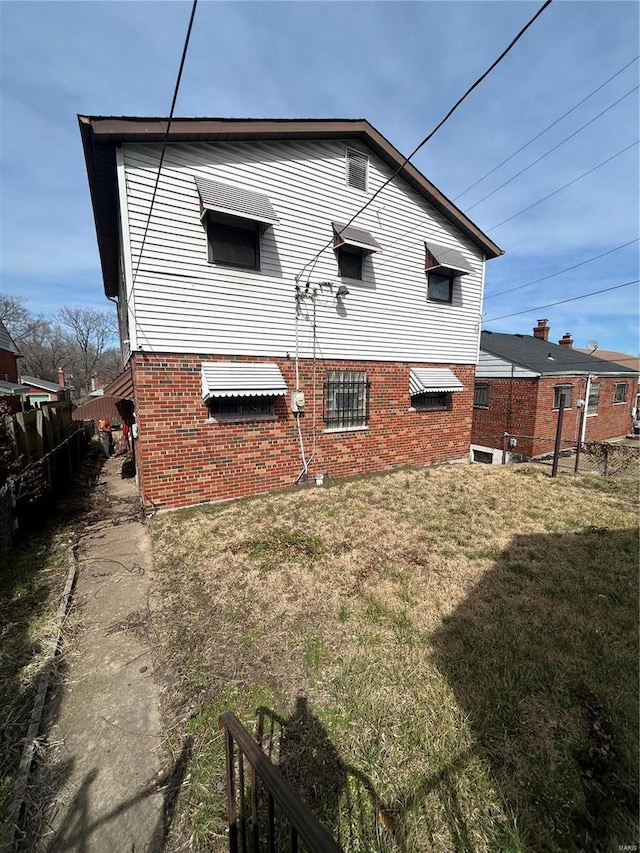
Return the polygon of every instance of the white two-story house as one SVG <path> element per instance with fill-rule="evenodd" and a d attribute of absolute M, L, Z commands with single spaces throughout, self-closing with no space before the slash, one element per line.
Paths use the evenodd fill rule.
<path fill-rule="evenodd" d="M 134 402 L 137 428 L 136 459 L 143 504 L 166 508 L 266 492 L 322 475 L 332 477 L 468 458 L 471 433 L 474 374 L 478 353 L 485 262 L 503 252 L 365 120 L 295 120 L 173 119 L 152 206 L 167 119 L 79 116 L 106 294 L 117 301 L 121 340 L 127 372 L 117 385 Z M 372 203 L 350 224 L 352 217 L 373 197 Z M 396 177 L 373 199 L 375 193 L 397 171 Z"/>

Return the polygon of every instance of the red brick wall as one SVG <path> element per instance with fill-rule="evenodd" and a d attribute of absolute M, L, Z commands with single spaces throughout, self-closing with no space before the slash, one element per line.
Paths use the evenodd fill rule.
<path fill-rule="evenodd" d="M 291 486 L 302 467 L 295 417 L 290 411 L 290 396 L 277 398 L 274 422 L 230 423 L 205 423 L 209 413 L 202 402 L 200 366 L 202 360 L 270 361 L 278 364 L 290 391 L 296 387 L 294 359 L 231 358 L 217 355 L 147 355 L 137 353 L 132 360 L 139 436 L 136 450 L 143 502 L 160 508 L 187 506 L 200 502 L 245 496 Z M 410 412 L 408 363 L 325 361 L 317 364 L 316 403 L 317 407 L 316 456 L 309 469 L 312 477 L 317 473 L 337 477 L 387 469 L 406 464 L 427 464 L 467 457 L 470 443 L 474 366 L 450 366 L 465 386 L 465 390 L 451 394 L 451 408 L 442 412 Z M 323 380 L 328 369 L 366 370 L 370 385 L 368 430 L 325 433 L 322 417 Z M 313 450 L 313 363 L 308 360 L 300 361 L 300 389 L 305 393 L 306 405 L 301 424 L 307 458 Z"/>
<path fill-rule="evenodd" d="M 6 350 L 0 349 L 0 379 L 14 383 L 18 382 L 17 360 L 14 354 Z"/>
<path fill-rule="evenodd" d="M 553 452 L 558 413 L 553 407 L 555 385 L 571 385 L 571 406 L 564 411 L 562 438 L 567 447 L 579 440 L 580 419 L 582 410 L 577 407 L 577 401 L 586 397 L 586 379 L 571 377 L 546 377 L 536 379 L 490 379 L 486 380 L 478 379 L 476 384 L 488 384 L 488 409 L 474 408 L 473 417 L 472 443 L 497 448 L 502 448 L 502 436 L 505 431 L 519 438 L 515 452 L 531 457 Z M 634 381 L 630 379 L 626 404 L 612 404 L 615 379 L 599 379 L 600 389 L 598 415 L 587 419 L 586 440 L 602 440 L 620 437 L 629 432 L 631 424 L 630 404 L 635 388 Z M 511 409 L 510 427 L 508 426 L 510 405 Z"/>

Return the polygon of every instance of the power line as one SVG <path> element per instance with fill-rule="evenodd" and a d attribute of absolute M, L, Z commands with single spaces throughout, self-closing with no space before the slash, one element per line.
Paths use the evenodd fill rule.
<path fill-rule="evenodd" d="M 619 151 L 596 166 L 549 194 L 497 224 L 491 226 L 486 230 L 490 231 L 505 224 L 518 216 L 557 194 L 595 171 L 608 163 L 628 150 L 637 145 L 640 140 L 636 140 L 635 142 Z"/>
<path fill-rule="evenodd" d="M 551 274 L 542 277 L 533 281 L 492 294 L 485 297 L 485 301 L 492 298 L 508 293 L 523 289 L 537 283 L 544 281 L 592 262 L 637 242 L 640 238 L 635 239 L 605 252 L 599 255 L 581 262 L 572 266 Z"/>
<path fill-rule="evenodd" d="M 525 149 L 589 99 L 600 90 L 619 75 L 640 58 L 640 56 L 637 56 L 620 69 L 603 83 L 591 92 L 557 119 L 545 128 L 501 162 L 455 197 L 453 199 L 454 202 L 479 184 Z"/>
<path fill-rule="evenodd" d="M 157 191 L 173 116 L 188 48 L 190 37 L 198 0 L 193 0 L 193 3 L 178 73 L 174 90 L 167 126 L 165 132 L 158 169 L 142 241 L 134 274 L 132 284 L 132 290 L 135 284 L 144 249 L 153 209 Z"/>
<path fill-rule="evenodd" d="M 506 186 L 518 177 L 523 174 L 546 157 L 552 153 L 604 115 L 610 110 L 631 94 L 638 90 L 640 86 L 636 86 L 589 121 L 522 169 L 496 188 L 467 208 L 465 212 L 469 211 L 480 204 Z"/>
<path fill-rule="evenodd" d="M 543 309 L 570 302 L 576 301 L 603 293 L 615 290 L 638 283 L 640 279 L 638 279 L 614 286 L 567 299 L 543 305 L 517 312 L 490 318 L 482 322 L 490 322 L 528 313 L 536 312 Z"/>
<path fill-rule="evenodd" d="M 465 92 L 435 127 L 416 147 L 404 160 L 401 164 L 362 207 L 357 211 L 338 233 L 342 234 L 355 220 L 374 200 L 382 191 L 404 168 L 417 153 L 435 134 L 448 120 L 471 93 L 493 70 L 506 56 L 525 33 L 552 2 L 552 0 L 546 0 L 541 7 L 522 29 L 518 33 L 493 63 L 489 67 Z M 333 242 L 333 237 L 320 249 L 312 259 L 303 266 L 300 272 L 296 277 L 296 282 L 300 279 L 307 268 L 311 266 L 310 276 L 319 257 Z"/>

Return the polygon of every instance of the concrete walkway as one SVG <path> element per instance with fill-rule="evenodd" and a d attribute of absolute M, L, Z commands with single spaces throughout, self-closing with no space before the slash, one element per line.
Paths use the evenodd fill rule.
<path fill-rule="evenodd" d="M 74 639 L 65 657 L 65 678 L 50 701 L 56 717 L 49 721 L 48 742 L 53 745 L 50 760 L 57 783 L 49 818 L 50 834 L 40 838 L 40 847 L 48 851 L 81 851 L 85 853 L 162 850 L 166 820 L 166 791 L 172 774 L 163 772 L 167 768 L 159 706 L 159 694 L 148 637 L 149 617 L 154 599 L 150 534 L 139 518 L 135 480 L 121 478 L 122 459 L 110 458 L 106 463 L 95 495 L 104 517 L 86 529 L 78 544 L 78 573 L 73 609 L 66 627 Z"/>

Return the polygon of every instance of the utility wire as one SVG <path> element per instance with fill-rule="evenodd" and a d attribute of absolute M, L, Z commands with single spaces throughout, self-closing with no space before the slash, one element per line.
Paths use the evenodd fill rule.
<path fill-rule="evenodd" d="M 338 233 L 342 234 L 355 220 L 375 199 L 382 191 L 404 168 L 417 153 L 435 134 L 448 120 L 473 91 L 493 70 L 506 56 L 525 33 L 552 2 L 552 0 L 546 0 L 536 13 L 518 33 L 493 63 L 489 67 L 465 92 L 435 127 L 416 147 L 404 160 L 401 164 L 362 207 L 357 211 Z M 296 277 L 296 282 L 300 279 L 307 268 L 311 265 L 310 276 L 320 255 L 334 242 L 332 237 L 316 254 L 312 259 L 303 266 L 300 272 Z"/>
<path fill-rule="evenodd" d="M 188 48 L 190 37 L 198 0 L 193 0 L 193 3 L 178 73 L 174 90 L 167 126 L 165 131 L 159 164 L 147 219 L 135 271 L 133 276 L 132 287 L 134 287 L 142 257 L 156 196 L 167 144 L 175 107 Z"/>
<path fill-rule="evenodd" d="M 599 255 L 554 273 L 542 277 L 533 281 L 520 285 L 492 294 L 485 296 L 485 301 L 511 292 L 517 291 L 562 274 L 566 272 L 570 271 L 599 259 L 628 246 L 639 241 L 640 237 L 605 252 Z"/>
<path fill-rule="evenodd" d="M 579 300 L 603 293 L 615 290 L 638 283 L 640 279 L 630 281 L 614 286 L 567 299 L 558 301 L 533 308 L 496 317 L 488 318 L 485 322 L 491 322 L 523 314 L 535 312 L 546 308 Z"/>
<path fill-rule="evenodd" d="M 559 148 L 609 111 L 627 97 L 637 91 L 640 87 L 640 84 L 636 86 L 597 115 L 585 124 L 558 143 L 493 190 L 468 207 L 465 212 L 469 211 L 480 204 L 503 188 Z"/>
<path fill-rule="evenodd" d="M 636 140 L 635 142 L 619 151 L 596 166 L 590 169 L 566 184 L 549 194 L 497 224 L 491 226 L 486 230 L 490 231 L 505 224 L 515 218 L 562 191 L 600 168 L 638 144 L 640 140 Z"/>
<path fill-rule="evenodd" d="M 479 184 L 539 138 L 598 92 L 640 58 L 640 56 L 637 56 L 620 69 L 603 83 L 591 92 L 557 119 L 545 128 L 501 162 L 459 194 L 452 199 L 456 201 Z"/>

